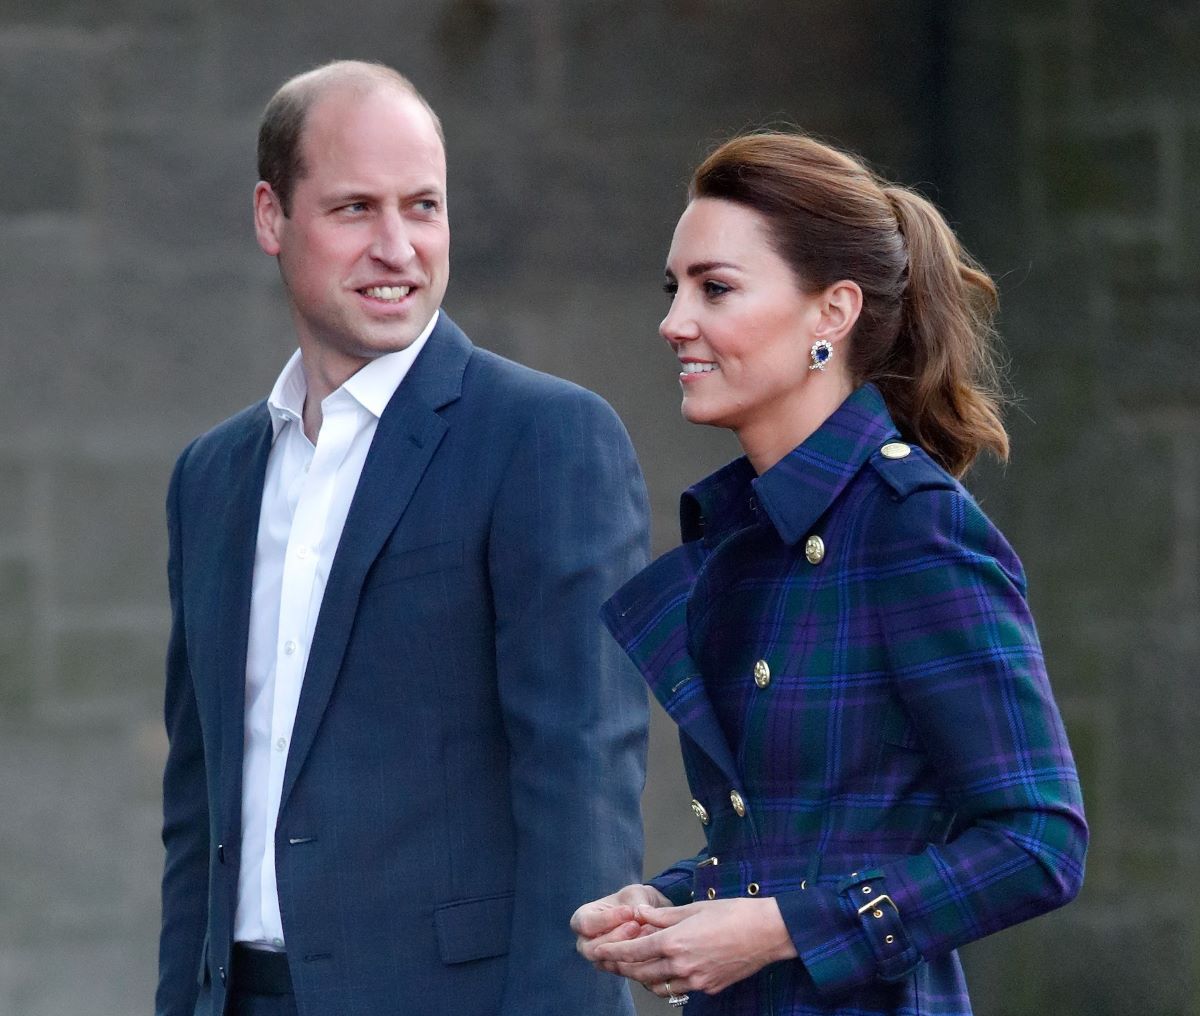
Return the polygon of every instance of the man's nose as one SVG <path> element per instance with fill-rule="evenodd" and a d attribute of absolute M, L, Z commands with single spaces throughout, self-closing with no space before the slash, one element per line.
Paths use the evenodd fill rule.
<path fill-rule="evenodd" d="M 403 218 L 398 212 L 388 211 L 379 217 L 375 234 L 369 252 L 373 259 L 390 268 L 402 268 L 410 262 L 415 253 Z"/>

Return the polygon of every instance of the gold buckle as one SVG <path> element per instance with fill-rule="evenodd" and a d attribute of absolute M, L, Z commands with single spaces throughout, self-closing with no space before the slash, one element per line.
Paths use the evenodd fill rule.
<path fill-rule="evenodd" d="M 887 894 L 882 894 L 858 908 L 857 914 L 861 915 L 870 910 L 878 911 L 873 916 L 880 918 L 883 916 L 880 905 L 886 902 L 896 913 L 899 917 L 899 912 L 898 908 L 892 899 Z"/>
<path fill-rule="evenodd" d="M 719 857 L 713 856 L 699 863 L 695 867 L 700 868 L 708 866 L 719 866 Z"/>

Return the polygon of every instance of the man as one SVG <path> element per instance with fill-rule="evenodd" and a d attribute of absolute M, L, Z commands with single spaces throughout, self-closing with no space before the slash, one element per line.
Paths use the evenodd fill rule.
<path fill-rule="evenodd" d="M 445 159 L 439 122 L 406 78 L 377 65 L 341 61 L 288 81 L 268 105 L 260 132 L 254 227 L 262 249 L 278 260 L 300 346 L 268 397 L 192 443 L 175 466 L 168 501 L 172 627 L 167 666 L 163 908 L 157 1012 L 162 1016 L 201 1014 L 494 1014 L 631 1013 L 618 979 L 595 973 L 575 954 L 568 922 L 574 908 L 640 876 L 639 797 L 644 777 L 645 695 L 598 623 L 598 605 L 646 560 L 647 498 L 629 439 L 611 409 L 593 394 L 476 349 L 439 308 L 449 276 Z"/>

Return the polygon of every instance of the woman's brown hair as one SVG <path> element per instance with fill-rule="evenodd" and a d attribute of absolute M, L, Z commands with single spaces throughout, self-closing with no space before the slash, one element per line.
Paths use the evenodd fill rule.
<path fill-rule="evenodd" d="M 1009 444 L 1000 411 L 999 376 L 992 322 L 997 304 L 997 289 L 985 271 L 967 254 L 938 210 L 915 191 L 884 181 L 852 156 L 800 134 L 769 132 L 738 136 L 716 149 L 694 173 L 688 196 L 724 199 L 750 207 L 766 217 L 775 249 L 790 264 L 803 291 L 815 293 L 842 279 L 856 282 L 863 291 L 863 308 L 849 340 L 848 365 L 854 383 L 875 383 L 903 435 L 924 448 L 951 473 L 961 477 L 984 448 L 1007 460 Z"/>

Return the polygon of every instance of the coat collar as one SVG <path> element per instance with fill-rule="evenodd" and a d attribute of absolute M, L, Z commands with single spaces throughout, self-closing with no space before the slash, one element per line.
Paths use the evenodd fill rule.
<path fill-rule="evenodd" d="M 812 526 L 882 444 L 900 435 L 877 388 L 869 383 L 855 390 L 810 437 L 761 476 L 756 476 L 748 459 L 741 457 L 687 490 L 682 496 L 680 510 L 683 541 L 701 540 L 711 547 L 738 528 L 753 523 L 759 506 L 784 542 L 791 546 L 806 538 Z"/>

